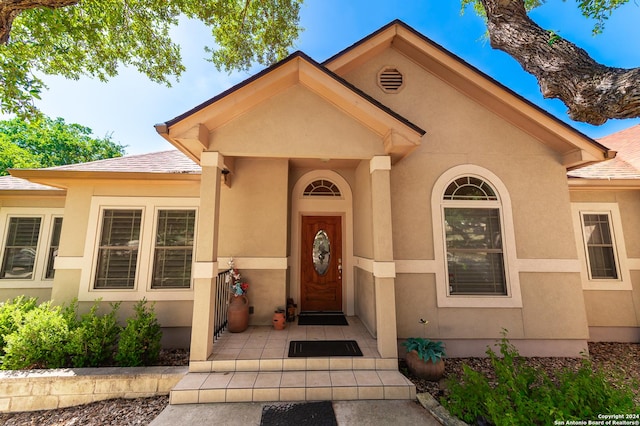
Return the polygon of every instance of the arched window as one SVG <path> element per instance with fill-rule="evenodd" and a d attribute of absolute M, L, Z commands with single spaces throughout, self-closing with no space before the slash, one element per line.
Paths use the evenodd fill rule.
<path fill-rule="evenodd" d="M 444 222 L 444 232 L 446 252 L 446 275 L 449 295 L 480 295 L 503 296 L 508 295 L 505 268 L 501 204 L 496 191 L 490 183 L 479 177 L 467 175 L 455 179 L 448 184 L 441 199 Z"/>
<path fill-rule="evenodd" d="M 314 181 L 307 185 L 303 193 L 303 197 L 313 197 L 317 196 L 326 197 L 340 197 L 341 195 L 339 188 L 332 182 L 328 180 L 324 179 L 319 179 Z"/>

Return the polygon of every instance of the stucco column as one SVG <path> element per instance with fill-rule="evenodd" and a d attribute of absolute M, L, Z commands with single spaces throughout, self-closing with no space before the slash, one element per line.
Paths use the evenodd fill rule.
<path fill-rule="evenodd" d="M 393 256 L 393 245 L 390 182 L 391 159 L 387 156 L 375 156 L 370 162 L 372 207 L 373 265 L 377 338 L 378 351 L 383 358 L 397 358 L 397 338 L 395 292 L 395 264 Z"/>
<path fill-rule="evenodd" d="M 198 224 L 194 267 L 193 272 L 194 297 L 190 355 L 190 361 L 206 361 L 213 352 L 215 302 L 216 278 L 219 270 L 217 261 L 218 249 L 218 235 L 221 182 L 221 172 L 224 167 L 222 155 L 216 152 L 201 152 L 201 168 L 200 205 L 198 215 Z"/>

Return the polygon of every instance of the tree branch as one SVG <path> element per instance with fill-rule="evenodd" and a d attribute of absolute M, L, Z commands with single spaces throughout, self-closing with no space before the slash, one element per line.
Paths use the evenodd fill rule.
<path fill-rule="evenodd" d="M 568 113 L 571 119 L 597 125 L 605 123 L 608 119 L 640 117 L 640 68 L 626 69 L 603 66 L 592 59 L 587 52 L 552 32 L 541 28 L 527 16 L 524 5 L 524 0 L 480 0 L 485 9 L 491 46 L 508 54 L 518 61 L 525 70 L 536 77 L 544 98 L 559 98 L 568 108 Z"/>
<path fill-rule="evenodd" d="M 77 4 L 80 0 L 0 0 L 0 44 L 8 44 L 13 21 L 22 11 L 40 7 L 53 8 L 51 9 Z"/>

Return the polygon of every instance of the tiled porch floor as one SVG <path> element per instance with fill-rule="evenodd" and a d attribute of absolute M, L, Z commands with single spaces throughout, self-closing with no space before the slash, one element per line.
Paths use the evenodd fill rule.
<path fill-rule="evenodd" d="M 398 371 L 396 359 L 382 359 L 377 350 L 377 343 L 357 317 L 348 317 L 349 326 L 299 326 L 295 323 L 287 323 L 285 330 L 278 331 L 269 326 L 253 326 L 242 333 L 225 333 L 214 343 L 214 353 L 210 360 L 190 363 L 190 372 L 171 392 L 171 404 L 222 402 L 322 400 L 393 399 L 415 399 L 415 386 Z M 291 340 L 356 340 L 364 356 L 358 357 L 287 358 L 289 345 Z"/>

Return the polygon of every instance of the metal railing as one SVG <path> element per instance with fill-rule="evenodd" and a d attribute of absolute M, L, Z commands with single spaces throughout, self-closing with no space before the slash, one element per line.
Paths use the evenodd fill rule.
<path fill-rule="evenodd" d="M 214 340 L 217 340 L 222 332 L 227 328 L 227 317 L 228 305 L 230 294 L 230 270 L 226 270 L 218 274 L 216 280 L 214 320 Z"/>

